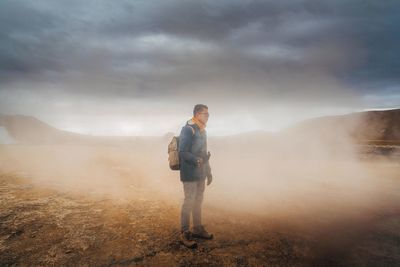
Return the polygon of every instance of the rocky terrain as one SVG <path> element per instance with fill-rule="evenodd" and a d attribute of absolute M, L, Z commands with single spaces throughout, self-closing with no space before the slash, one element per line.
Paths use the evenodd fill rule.
<path fill-rule="evenodd" d="M 167 148 L 170 137 L 126 139 L 103 138 L 65 139 L 63 133 L 56 129 L 49 131 L 35 123 L 26 128 L 23 123 L 11 126 L 3 121 L 3 127 L 8 130 L 7 139 L 13 138 L 17 142 L 0 145 L 0 266 L 399 266 L 400 259 L 400 147 L 394 144 L 354 143 L 343 136 L 318 134 L 310 138 L 287 138 L 287 132 L 279 136 L 261 133 L 224 138 L 210 138 L 211 162 L 214 179 L 212 184 L 206 188 L 203 206 L 203 224 L 215 236 L 213 240 L 199 240 L 198 249 L 188 249 L 179 242 L 179 220 L 183 191 L 178 172 L 168 169 Z M 46 138 L 37 138 L 29 129 L 40 129 Z M 307 137 L 303 129 L 292 136 Z"/>
<path fill-rule="evenodd" d="M 118 197 L 94 191 L 80 192 L 73 190 L 58 190 L 51 186 L 31 180 L 28 174 L 19 172 L 2 172 L 0 176 L 0 262 L 2 266 L 182 266 L 395 266 L 400 263 L 400 232 L 399 181 L 386 178 L 386 198 L 380 199 L 379 204 L 366 207 L 340 201 L 341 194 L 330 190 L 342 211 L 338 212 L 336 207 L 325 207 L 315 212 L 307 208 L 310 204 L 306 198 L 303 204 L 294 202 L 282 203 L 282 213 L 257 213 L 217 208 L 210 203 L 204 204 L 205 227 L 216 235 L 213 240 L 199 241 L 199 248 L 191 250 L 181 245 L 178 238 L 180 201 L 175 197 L 168 201 L 153 197 L 153 192 L 128 188 L 131 197 Z M 396 162 L 380 167 L 400 171 L 400 166 Z"/>

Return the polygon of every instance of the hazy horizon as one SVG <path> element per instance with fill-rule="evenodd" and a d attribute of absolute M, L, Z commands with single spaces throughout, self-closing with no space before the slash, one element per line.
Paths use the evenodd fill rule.
<path fill-rule="evenodd" d="M 212 129 L 210 135 L 209 130 L 210 126 L 206 129 L 209 136 L 221 137 L 226 136 L 232 136 L 232 135 L 248 133 L 253 132 L 263 132 L 272 134 L 281 132 L 281 131 L 291 127 L 306 120 L 311 119 L 333 116 L 351 114 L 347 112 L 345 112 L 338 114 L 328 114 L 300 119 L 297 121 L 293 121 L 293 123 L 285 125 L 281 128 L 273 130 L 263 129 L 245 129 L 234 132 L 222 134 L 215 134 Z M 93 132 L 93 129 L 81 129 L 81 130 L 73 128 L 72 129 L 64 128 L 60 128 L 32 115 L 32 117 L 44 122 L 49 125 L 58 129 L 59 130 L 86 135 L 97 136 L 111 136 L 120 137 L 139 136 L 160 137 L 164 136 L 170 133 L 178 134 L 181 128 L 177 126 L 177 129 L 159 134 L 136 135 L 112 133 L 108 135 L 106 134 L 96 134 L 96 132 Z M 355 111 L 351 112 L 377 111 L 390 110 L 392 109 L 364 109 L 366 110 Z M 12 114 L 0 113 L 0 115 L 14 115 L 31 116 L 25 114 Z M 185 122 L 180 126 L 183 126 L 186 121 Z"/>

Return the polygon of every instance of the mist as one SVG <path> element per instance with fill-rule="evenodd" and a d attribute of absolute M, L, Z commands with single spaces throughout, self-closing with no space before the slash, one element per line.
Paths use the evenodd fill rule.
<path fill-rule="evenodd" d="M 396 177 L 397 166 L 394 160 L 381 159 L 366 161 L 361 158 L 359 148 L 349 134 L 351 128 L 323 131 L 313 128 L 305 131 L 300 127 L 293 127 L 277 133 L 257 132 L 227 136 L 209 137 L 208 146 L 211 156 L 210 162 L 214 178 L 212 185 L 206 188 L 205 205 L 211 206 L 231 211 L 239 211 L 268 216 L 318 216 L 334 213 L 336 217 L 345 212 L 367 212 L 385 205 L 398 203 L 399 197 L 396 191 L 399 187 Z M 167 147 L 173 132 L 164 136 L 139 139 L 130 144 L 120 145 L 71 145 L 67 144 L 45 145 L 19 144 L 3 145 L 1 153 L 1 167 L 3 171 L 14 172 L 27 178 L 39 186 L 54 188 L 61 192 L 72 192 L 83 196 L 106 197 L 127 202 L 138 197 L 152 199 L 157 199 L 179 206 L 183 199 L 183 188 L 179 178 L 179 171 L 169 170 Z M 393 167 L 382 171 L 382 167 L 391 162 Z"/>

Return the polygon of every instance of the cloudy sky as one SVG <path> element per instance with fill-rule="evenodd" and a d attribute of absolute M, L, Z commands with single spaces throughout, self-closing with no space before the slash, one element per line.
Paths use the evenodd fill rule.
<path fill-rule="evenodd" d="M 400 1 L 340 1 L 214 1 L 148 1 L 82 1 L 0 0 L 0 113 L 32 115 L 59 128 L 83 133 L 105 135 L 161 135 L 170 131 L 179 133 L 181 127 L 192 115 L 193 106 L 199 102 L 209 105 L 208 135 L 222 135 L 260 129 L 276 131 L 305 118 L 363 110 L 400 108 Z"/>

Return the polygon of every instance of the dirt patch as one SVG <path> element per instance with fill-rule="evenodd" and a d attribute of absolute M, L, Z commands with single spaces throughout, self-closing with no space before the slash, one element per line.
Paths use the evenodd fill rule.
<path fill-rule="evenodd" d="M 394 266 L 400 262 L 400 214 L 398 209 L 388 209 L 369 217 L 361 216 L 346 219 L 330 220 L 326 223 L 318 223 L 311 218 L 276 218 L 223 210 L 208 205 L 204 206 L 204 215 L 207 219 L 206 228 L 215 234 L 214 240 L 199 240 L 199 248 L 192 250 L 186 248 L 178 241 L 179 217 L 179 206 L 157 200 L 141 198 L 127 202 L 122 202 L 104 197 L 88 196 L 39 187 L 26 179 L 11 173 L 3 173 L 0 177 L 0 262 L 2 266 L 26 265 L 103 266 L 256 266 L 302 266 L 379 265 Z"/>

